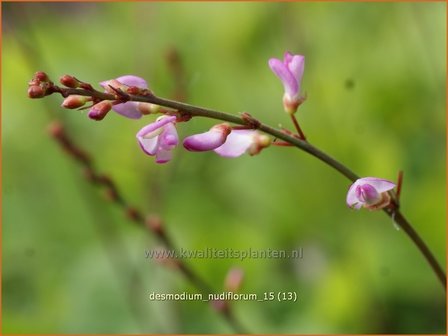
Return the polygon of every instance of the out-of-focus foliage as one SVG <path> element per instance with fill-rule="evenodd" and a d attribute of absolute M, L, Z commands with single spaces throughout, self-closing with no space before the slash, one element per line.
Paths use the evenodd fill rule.
<path fill-rule="evenodd" d="M 122 213 L 86 182 L 78 166 L 65 156 L 45 131 L 52 119 L 62 119 L 77 142 L 93 154 L 100 170 L 110 173 L 131 203 L 162 216 L 174 240 L 181 248 L 286 249 L 304 247 L 302 260 L 267 260 L 195 259 L 186 261 L 220 293 L 227 270 L 234 265 L 245 269 L 244 293 L 298 291 L 298 302 L 233 302 L 236 315 L 252 333 L 445 333 L 445 294 L 431 270 L 410 240 L 382 213 L 348 211 L 344 201 L 349 181 L 311 156 L 292 148 L 270 148 L 258 156 L 224 160 L 213 153 L 190 153 L 178 148 L 171 164 L 158 166 L 137 147 L 134 133 L 153 118 L 133 121 L 112 113 L 102 122 L 89 121 L 84 112 L 62 110 L 60 96 L 32 101 L 26 97 L 27 82 L 37 70 L 47 71 L 54 80 L 67 72 L 93 84 L 128 73 L 145 77 L 158 95 L 170 97 L 176 85 L 167 65 L 167 51 L 176 49 L 186 70 L 188 102 L 234 113 L 247 111 L 271 125 L 291 126 L 281 104 L 282 86 L 266 65 L 269 57 L 281 57 L 285 50 L 307 56 L 303 86 L 309 97 L 297 115 L 309 140 L 362 175 L 394 179 L 401 168 L 405 173 L 401 208 L 441 262 L 445 265 L 445 124 L 446 26 L 445 3 L 71 3 L 59 4 L 3 3 L 2 94 L 3 185 L 2 305 L 4 333 L 228 333 L 233 331 L 204 302 L 155 302 L 148 299 L 149 292 L 195 292 L 194 288 L 174 271 L 145 259 L 144 251 L 156 245 L 147 233 L 128 222 Z M 195 119 L 178 127 L 182 136 L 208 129 L 215 121 Z"/>

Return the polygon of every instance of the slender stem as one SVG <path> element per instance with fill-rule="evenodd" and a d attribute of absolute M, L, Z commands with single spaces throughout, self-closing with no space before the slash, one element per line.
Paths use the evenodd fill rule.
<path fill-rule="evenodd" d="M 306 141 L 306 139 L 305 135 L 302 130 L 298 122 L 296 116 L 295 118 L 295 114 L 290 114 L 291 118 L 292 121 L 299 135 L 302 140 Z"/>
<path fill-rule="evenodd" d="M 243 125 L 249 125 L 275 137 L 291 144 L 315 157 L 334 169 L 353 182 L 359 178 L 356 174 L 347 167 L 308 142 L 285 133 L 262 123 L 246 114 L 239 116 L 175 101 L 159 97 L 152 94 L 144 95 L 134 95 L 124 94 L 127 100 L 152 103 L 179 111 L 177 112 L 193 116 L 200 116 L 225 121 L 236 124 Z M 398 207 L 394 209 L 384 209 L 385 213 L 397 223 L 409 237 L 421 252 L 431 267 L 446 291 L 446 276 L 441 266 L 436 259 L 425 243 L 399 210 Z M 114 95 L 100 92 L 95 90 L 74 89 L 56 88 L 55 92 L 62 94 L 65 97 L 72 94 L 95 97 L 101 100 L 115 100 L 118 98 Z M 397 199 L 395 193 L 391 192 L 393 199 Z"/>
<path fill-rule="evenodd" d="M 398 176 L 396 192 L 396 197 L 397 201 L 399 201 L 401 193 L 403 180 L 403 171 L 399 171 Z"/>
<path fill-rule="evenodd" d="M 398 211 L 394 213 L 393 211 L 386 211 L 386 213 L 394 219 L 394 220 L 406 233 L 419 249 L 426 259 L 427 261 L 446 290 L 446 277 L 445 273 L 442 268 L 429 249 L 422 239 L 402 214 L 402 213 Z"/>

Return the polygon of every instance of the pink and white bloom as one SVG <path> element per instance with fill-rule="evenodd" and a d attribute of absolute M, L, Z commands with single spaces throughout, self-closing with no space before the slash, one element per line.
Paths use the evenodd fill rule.
<path fill-rule="evenodd" d="M 142 78 L 136 76 L 130 75 L 126 75 L 114 79 L 101 82 L 100 85 L 104 88 L 106 92 L 114 94 L 116 93 L 111 87 L 111 86 L 116 89 L 120 89 L 126 92 L 128 87 L 136 87 L 144 89 L 148 89 L 147 82 Z M 134 119 L 138 119 L 143 115 L 139 108 L 139 103 L 130 101 L 128 102 L 114 105 L 112 109 L 116 112 L 126 117 Z"/>
<path fill-rule="evenodd" d="M 269 65 L 271 69 L 279 78 L 282 81 L 284 88 L 283 104 L 286 112 L 290 114 L 295 113 L 303 98 L 300 97 L 301 82 L 304 70 L 305 57 L 301 55 L 293 55 L 288 52 L 285 52 L 284 59 L 282 62 L 280 59 L 272 58 L 269 61 Z"/>
<path fill-rule="evenodd" d="M 238 157 L 246 153 L 250 155 L 255 155 L 259 153 L 262 149 L 268 147 L 272 141 L 269 137 L 254 130 L 232 130 L 228 136 L 224 144 L 214 150 L 217 154 L 223 157 L 233 158 Z"/>
<path fill-rule="evenodd" d="M 171 160 L 172 155 L 171 150 L 175 148 L 179 141 L 177 131 L 175 126 L 176 116 L 161 116 L 154 122 L 142 128 L 136 135 L 138 142 L 144 152 L 149 155 L 156 157 L 156 163 L 165 163 Z"/>
<path fill-rule="evenodd" d="M 372 210 L 382 209 L 383 208 L 390 204 L 391 196 L 386 192 L 392 189 L 396 186 L 393 182 L 383 179 L 372 177 L 365 177 L 357 180 L 350 186 L 346 200 L 348 206 L 352 208 L 359 209 L 362 207 Z"/>
<path fill-rule="evenodd" d="M 183 144 L 186 149 L 190 151 L 206 151 L 213 150 L 219 147 L 224 144 L 228 136 L 231 132 L 231 127 L 227 124 L 219 124 L 214 126 L 207 132 L 190 136 L 184 139 Z"/>

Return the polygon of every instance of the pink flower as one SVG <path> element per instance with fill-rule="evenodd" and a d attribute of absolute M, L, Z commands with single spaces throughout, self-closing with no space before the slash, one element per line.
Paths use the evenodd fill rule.
<path fill-rule="evenodd" d="M 271 69 L 279 78 L 282 81 L 284 88 L 283 104 L 286 112 L 290 114 L 294 114 L 301 102 L 300 91 L 301 82 L 304 70 L 304 65 L 305 57 L 301 55 L 293 55 L 286 51 L 283 62 L 278 59 L 272 57 L 269 61 L 269 65 Z"/>
<path fill-rule="evenodd" d="M 250 155 L 255 155 L 259 153 L 262 149 L 267 147 L 270 145 L 271 141 L 269 137 L 254 130 L 232 130 L 228 136 L 224 144 L 213 150 L 219 155 L 225 157 L 231 158 L 238 157 L 246 153 Z"/>
<path fill-rule="evenodd" d="M 396 186 L 393 182 L 386 180 L 373 177 L 367 177 L 356 180 L 349 189 L 346 200 L 348 206 L 352 208 L 359 209 L 362 207 L 372 210 L 382 209 L 383 208 L 390 204 L 390 197 L 387 191 L 391 190 Z"/>
<path fill-rule="evenodd" d="M 104 88 L 106 92 L 110 93 L 115 94 L 115 92 L 111 87 L 111 86 L 116 89 L 120 89 L 126 92 L 127 87 L 136 87 L 145 89 L 149 89 L 147 83 L 143 78 L 131 75 L 126 75 L 114 79 L 101 82 L 100 85 Z M 139 103 L 130 101 L 130 102 L 123 103 L 114 105 L 112 109 L 116 112 L 126 117 L 134 119 L 138 119 L 142 116 L 142 112 L 139 109 Z"/>
<path fill-rule="evenodd" d="M 161 116 L 154 122 L 142 128 L 136 135 L 138 142 L 144 152 L 151 156 L 156 156 L 156 163 L 165 163 L 171 160 L 171 150 L 177 146 L 178 142 L 178 136 L 175 124 L 176 116 Z"/>
<path fill-rule="evenodd" d="M 186 149 L 190 151 L 207 151 L 215 149 L 223 145 L 231 131 L 231 127 L 227 124 L 219 124 L 214 126 L 207 132 L 190 136 L 184 139 L 183 144 Z"/>

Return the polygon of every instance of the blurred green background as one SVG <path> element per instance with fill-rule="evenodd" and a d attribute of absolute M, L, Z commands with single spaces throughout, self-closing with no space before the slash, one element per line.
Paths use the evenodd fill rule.
<path fill-rule="evenodd" d="M 122 212 L 104 199 L 100 191 L 86 183 L 81 170 L 46 133 L 47 125 L 54 119 L 63 120 L 76 142 L 94 155 L 99 170 L 112 175 L 128 200 L 148 213 L 159 213 L 175 243 L 182 248 L 284 249 L 303 248 L 303 260 L 188 260 L 189 265 L 220 292 L 229 267 L 239 266 L 246 272 L 242 292 L 298 291 L 298 302 L 233 302 L 236 315 L 248 330 L 255 333 L 445 333 L 445 294 L 431 270 L 410 240 L 381 212 L 349 211 L 344 203 L 349 181 L 311 156 L 292 148 L 271 148 L 254 157 L 224 159 L 212 153 L 190 153 L 178 147 L 170 164 L 158 165 L 137 146 L 134 134 L 153 117 L 134 121 L 112 113 L 100 123 L 89 120 L 84 112 L 62 110 L 60 96 L 33 101 L 26 97 L 27 84 L 35 71 L 44 70 L 55 80 L 68 72 L 92 84 L 125 74 L 135 74 L 146 78 L 157 95 L 172 97 L 176 85 L 166 59 L 170 49 L 179 53 L 184 68 L 188 102 L 233 113 L 247 111 L 269 124 L 291 127 L 281 104 L 282 86 L 266 64 L 270 57 L 281 58 L 285 50 L 307 56 L 303 86 L 309 97 L 297 115 L 309 140 L 362 175 L 394 179 L 401 168 L 405 173 L 401 208 L 444 266 L 446 250 L 445 137 L 446 3 L 241 3 L 69 3 L 59 4 L 3 3 L 2 125 L 3 173 L 2 308 L 4 333 L 233 333 L 232 329 L 204 302 L 150 302 L 148 292 L 173 293 L 196 290 L 175 271 L 145 259 L 144 251 L 157 245 L 150 235 L 126 220 Z M 216 122 L 211 120 L 195 119 L 178 127 L 181 136 L 204 131 Z"/>

